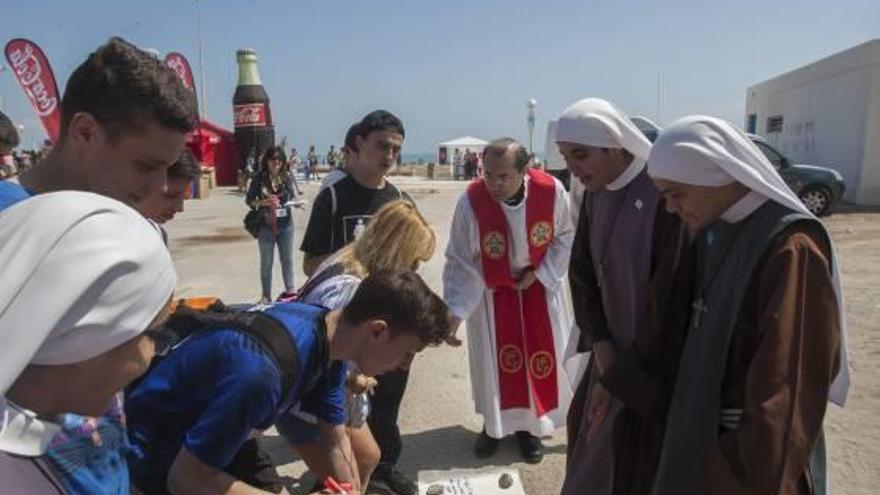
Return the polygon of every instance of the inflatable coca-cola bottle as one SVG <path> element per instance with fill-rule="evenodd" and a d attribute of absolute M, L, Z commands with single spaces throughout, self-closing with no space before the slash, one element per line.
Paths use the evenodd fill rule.
<path fill-rule="evenodd" d="M 263 86 L 259 75 L 256 52 L 251 49 L 242 49 L 237 51 L 237 60 L 239 68 L 239 78 L 237 87 L 233 97 L 234 125 L 235 136 L 239 147 L 239 166 L 244 168 L 250 158 L 254 161 L 254 167 L 258 166 L 260 154 L 275 144 L 274 129 L 271 114 L 269 97 Z"/>

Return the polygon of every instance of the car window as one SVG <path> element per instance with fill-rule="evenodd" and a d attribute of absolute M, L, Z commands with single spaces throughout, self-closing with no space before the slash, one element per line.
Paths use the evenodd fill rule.
<path fill-rule="evenodd" d="M 785 158 L 773 148 L 766 144 L 758 141 L 753 141 L 766 157 L 773 165 L 777 170 L 781 169 L 782 165 L 785 160 Z"/>

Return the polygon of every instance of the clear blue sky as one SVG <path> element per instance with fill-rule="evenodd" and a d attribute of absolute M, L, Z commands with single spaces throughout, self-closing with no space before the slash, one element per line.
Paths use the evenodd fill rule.
<path fill-rule="evenodd" d="M 702 0 L 630 1 L 542 0 L 201 0 L 208 119 L 231 128 L 231 98 L 237 81 L 236 48 L 251 47 L 259 52 L 261 77 L 270 96 L 279 138 L 285 135 L 295 147 L 316 143 L 321 150 L 340 142 L 349 124 L 368 111 L 381 107 L 399 114 L 408 129 L 404 153 L 431 152 L 438 141 L 467 134 L 487 138 L 509 135 L 526 141 L 525 100 L 537 98 L 536 148 L 542 149 L 546 122 L 579 98 L 596 95 L 613 101 L 629 113 L 657 117 L 657 76 L 660 72 L 660 123 L 694 112 L 714 114 L 742 125 L 747 86 L 880 35 L 880 0 L 794 0 L 719 2 Z M 39 43 L 50 58 L 62 91 L 68 75 L 90 51 L 113 35 L 120 35 L 145 48 L 182 52 L 190 59 L 198 78 L 195 3 L 185 0 L 115 1 L 5 0 L 0 30 L 5 39 L 24 37 Z M 0 73 L 0 95 L 4 111 L 26 127 L 25 146 L 42 137 L 42 130 L 11 73 Z"/>

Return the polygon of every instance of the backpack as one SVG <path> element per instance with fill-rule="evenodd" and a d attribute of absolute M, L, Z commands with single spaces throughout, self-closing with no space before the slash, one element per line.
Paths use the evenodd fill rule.
<path fill-rule="evenodd" d="M 231 309 L 218 299 L 206 303 L 204 299 L 191 305 L 187 304 L 187 300 L 183 299 L 176 302 L 176 309 L 164 325 L 164 331 L 168 333 L 173 343 L 169 353 L 162 356 L 156 356 L 144 376 L 168 355 L 178 348 L 180 344 L 193 335 L 201 332 L 222 329 L 231 329 L 248 335 L 267 351 L 278 367 L 282 382 L 282 404 L 286 399 L 298 377 L 300 366 L 300 360 L 297 348 L 284 324 L 273 316 L 257 311 L 239 311 Z M 133 389 L 142 378 L 129 386 Z M 198 308 L 206 306 L 205 310 Z"/>
<path fill-rule="evenodd" d="M 334 263 L 334 264 L 317 273 L 317 275 L 309 278 L 303 286 L 296 290 L 284 291 L 276 300 L 276 302 L 300 302 L 304 300 L 308 294 L 326 280 L 345 273 L 345 268 L 342 263 Z"/>

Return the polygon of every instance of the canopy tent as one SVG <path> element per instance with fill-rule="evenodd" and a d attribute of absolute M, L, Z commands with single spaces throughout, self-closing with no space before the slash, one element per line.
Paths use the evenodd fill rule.
<path fill-rule="evenodd" d="M 488 145 L 488 141 L 469 136 L 459 138 L 450 140 L 438 144 L 438 163 L 442 165 L 452 164 L 456 148 L 463 156 L 466 151 L 472 151 L 481 154 L 484 148 Z"/>

